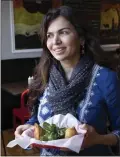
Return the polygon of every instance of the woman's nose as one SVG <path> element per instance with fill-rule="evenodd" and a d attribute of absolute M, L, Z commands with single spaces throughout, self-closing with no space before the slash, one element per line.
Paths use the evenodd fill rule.
<path fill-rule="evenodd" d="M 60 35 L 55 35 L 53 39 L 53 44 L 57 44 L 55 45 L 61 44 L 62 41 L 61 40 L 59 36 Z"/>

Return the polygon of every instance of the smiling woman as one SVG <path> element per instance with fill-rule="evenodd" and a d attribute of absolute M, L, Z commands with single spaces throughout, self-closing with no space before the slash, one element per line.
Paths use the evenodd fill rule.
<path fill-rule="evenodd" d="M 78 154 L 74 152 L 57 149 L 49 148 L 51 149 L 40 148 L 40 155 L 61 156 L 67 156 L 71 155 L 76 156 L 109 156 L 114 154 L 112 153 L 118 153 L 118 149 L 120 142 L 120 95 L 119 97 L 120 89 L 120 81 L 117 76 L 118 68 L 120 64 L 118 61 L 120 55 L 119 51 L 110 57 L 103 51 L 99 44 L 99 41 L 88 32 L 85 28 L 78 24 L 74 11 L 70 7 L 66 6 L 61 6 L 60 8 L 49 10 L 42 21 L 40 31 L 41 43 L 43 47 L 43 52 L 41 57 L 40 62 L 36 67 L 34 72 L 33 79 L 32 83 L 29 88 L 29 92 L 28 105 L 31 110 L 31 117 L 27 123 L 16 128 L 15 135 L 17 138 L 22 132 L 36 123 L 40 124 L 52 116 L 60 114 L 65 115 L 68 113 L 70 113 L 78 119 L 82 123 L 78 126 L 86 135 L 83 141 L 82 145 L 82 149 Z M 108 121 L 109 119 L 110 129 L 108 133 Z"/>

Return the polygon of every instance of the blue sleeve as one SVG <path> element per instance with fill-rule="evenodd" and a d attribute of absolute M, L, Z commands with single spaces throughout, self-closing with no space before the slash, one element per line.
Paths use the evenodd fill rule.
<path fill-rule="evenodd" d="M 33 114 L 30 119 L 25 123 L 28 124 L 34 125 L 34 123 L 40 124 L 39 123 L 38 118 L 37 117 L 39 104 L 40 102 L 41 97 L 42 99 L 42 94 L 38 99 L 38 103 L 34 106 L 33 113 Z"/>
<path fill-rule="evenodd" d="M 40 124 L 39 123 L 37 118 L 37 114 L 34 115 L 25 123 L 28 124 L 34 125 L 34 123 Z"/>
<path fill-rule="evenodd" d="M 108 116 L 110 122 L 110 126 L 112 130 L 112 133 L 118 137 L 118 147 L 120 147 L 120 85 L 120 81 L 117 77 L 117 74 L 116 73 L 112 71 L 107 69 L 108 70 L 103 71 L 102 76 L 103 76 L 102 79 L 102 84 L 98 87 L 100 87 L 103 93 L 104 98 L 107 106 Z M 119 149 L 118 151 L 120 151 L 120 148 Z"/>
<path fill-rule="evenodd" d="M 106 102 L 108 110 L 109 116 L 110 121 L 113 132 L 120 137 L 120 79 L 119 81 L 115 72 L 108 72 L 107 78 L 105 84 L 104 95 Z"/>

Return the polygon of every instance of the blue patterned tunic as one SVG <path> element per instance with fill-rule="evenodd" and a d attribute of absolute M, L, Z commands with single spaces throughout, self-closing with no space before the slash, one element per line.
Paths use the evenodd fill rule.
<path fill-rule="evenodd" d="M 88 87 L 83 92 L 83 99 L 78 105 L 76 109 L 77 117 L 81 122 L 86 123 L 94 127 L 99 134 L 106 134 L 108 129 L 107 124 L 109 123 L 111 128 L 111 132 L 117 136 L 118 138 L 118 143 L 120 143 L 120 80 L 117 79 L 117 77 L 116 73 L 107 68 L 101 67 L 97 65 L 96 64 L 93 68 L 91 80 Z M 74 155 L 72 156 L 79 155 L 79 156 L 86 155 L 86 156 L 95 155 L 99 156 L 106 155 L 113 155 L 111 147 L 103 145 L 96 145 L 91 147 L 90 147 L 83 150 L 78 154 L 71 152 L 68 154 L 65 152 L 55 149 L 41 149 L 40 154 L 45 156 L 50 155 L 54 155 L 52 156 L 59 155 Z M 47 100 L 46 95 L 50 93 L 48 93 L 48 89 L 47 87 L 42 97 L 39 98 L 40 101 L 38 111 L 38 115 L 33 115 L 35 116 L 31 117 L 27 123 L 32 124 L 36 122 L 40 123 L 44 121 L 50 117 L 54 115 L 52 111 L 51 105 L 47 102 Z M 112 148 L 116 149 L 116 146 Z"/>

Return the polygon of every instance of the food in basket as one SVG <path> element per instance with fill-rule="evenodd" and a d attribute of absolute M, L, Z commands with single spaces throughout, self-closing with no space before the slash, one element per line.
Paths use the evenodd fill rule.
<path fill-rule="evenodd" d="M 75 128 L 76 127 L 71 127 L 73 128 L 67 128 L 65 132 L 65 138 L 69 138 L 77 134 L 77 132 Z"/>
<path fill-rule="evenodd" d="M 34 133 L 34 138 L 38 140 L 45 141 L 55 140 L 65 138 L 69 138 L 75 135 L 77 135 L 77 131 L 76 131 L 75 127 L 69 128 L 60 128 L 58 127 L 54 124 L 50 124 L 46 122 L 43 123 L 43 128 L 36 123 L 33 125 L 35 126 Z"/>
<path fill-rule="evenodd" d="M 34 138 L 38 140 L 40 139 L 40 136 L 44 134 L 44 132 L 43 128 L 36 123 L 34 125 Z"/>

